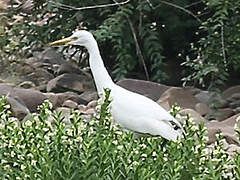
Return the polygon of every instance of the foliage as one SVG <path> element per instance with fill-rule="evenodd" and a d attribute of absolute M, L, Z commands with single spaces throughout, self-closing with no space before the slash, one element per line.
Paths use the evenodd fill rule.
<path fill-rule="evenodd" d="M 158 137 L 146 137 L 134 138 L 133 133 L 123 131 L 117 126 L 113 124 L 109 107 L 110 100 L 109 97 L 110 90 L 105 90 L 106 98 L 99 101 L 102 103 L 98 108 L 98 113 L 90 120 L 83 119 L 80 113 L 73 110 L 69 124 L 64 123 L 64 118 L 60 112 L 56 112 L 52 110 L 51 104 L 47 101 L 41 105 L 37 114 L 32 114 L 32 117 L 23 122 L 19 123 L 17 119 L 11 116 L 11 114 L 4 98 L 0 100 L 1 117 L 5 114 L 0 123 L 0 175 L 1 179 L 176 179 L 233 179 L 239 177 L 239 154 L 236 154 L 234 158 L 229 156 L 223 148 L 223 139 L 219 135 L 214 147 L 207 147 L 206 129 L 203 124 L 197 125 L 192 122 L 190 117 L 186 117 L 186 122 L 184 126 L 186 133 L 183 139 L 176 142 L 169 141 L 165 144 L 162 138 Z M 50 116 L 54 118 L 55 122 L 54 124 L 49 123 Z M 173 114 L 177 115 L 177 110 L 175 109 Z"/>
<path fill-rule="evenodd" d="M 198 32 L 201 36 L 201 37 L 197 44 L 192 44 L 192 49 L 196 55 L 193 57 L 189 56 L 183 64 L 189 67 L 194 71 L 188 77 L 184 78 L 185 82 L 190 81 L 194 81 L 195 83 L 214 91 L 219 91 L 220 88 L 223 87 L 228 79 L 229 73 L 232 71 L 239 71 L 240 67 L 239 63 L 240 61 L 240 57 L 239 53 L 240 49 L 239 40 L 240 42 L 239 25 L 239 8 L 240 2 L 239 0 L 233 1 L 223 1 L 207 0 L 203 2 L 207 5 L 205 9 L 202 13 L 207 13 L 212 14 L 207 19 L 203 21 L 200 27 Z"/>
<path fill-rule="evenodd" d="M 173 56 L 184 47 L 185 47 L 189 40 L 185 33 L 191 28 L 196 26 L 195 20 L 180 11 L 175 10 L 171 7 L 161 5 L 158 0 L 146 1 L 133 0 L 129 3 L 120 7 L 117 6 L 77 11 L 69 8 L 58 6 L 54 6 L 54 4 L 47 1 L 39 1 L 27 0 L 22 3 L 13 5 L 6 9 L 3 16 L 6 22 L 2 26 L 4 30 L 1 33 L 1 60 L 10 59 L 15 62 L 10 62 L 9 64 L 19 63 L 19 59 L 31 55 L 33 51 L 42 47 L 46 44 L 52 41 L 71 34 L 73 30 L 86 25 L 95 35 L 100 45 L 101 51 L 107 65 L 110 67 L 114 66 L 112 72 L 116 80 L 126 77 L 135 77 L 145 79 L 149 78 L 154 81 L 159 82 L 167 79 L 167 74 L 163 69 L 168 63 L 164 57 Z M 61 3 L 73 7 L 83 7 L 112 3 L 110 0 L 94 1 L 82 1 L 74 0 L 70 1 L 64 0 L 55 0 L 56 3 Z M 182 7 L 183 6 L 193 1 L 186 0 L 181 2 Z M 176 32 L 183 34 L 176 37 Z"/>

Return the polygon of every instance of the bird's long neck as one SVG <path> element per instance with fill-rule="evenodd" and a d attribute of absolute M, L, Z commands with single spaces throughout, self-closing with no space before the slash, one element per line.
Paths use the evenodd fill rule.
<path fill-rule="evenodd" d="M 103 93 L 104 95 L 104 88 L 111 88 L 114 84 L 104 65 L 103 61 L 101 57 L 99 49 L 96 41 L 93 39 L 90 44 L 89 43 L 86 47 L 89 53 L 89 60 L 90 66 L 93 76 L 97 89 L 98 93 Z"/>

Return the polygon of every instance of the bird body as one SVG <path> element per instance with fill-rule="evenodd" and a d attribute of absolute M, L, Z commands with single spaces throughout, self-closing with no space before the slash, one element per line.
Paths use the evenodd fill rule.
<path fill-rule="evenodd" d="M 51 43 L 52 46 L 59 45 L 64 45 L 68 44 L 85 46 L 89 53 L 89 62 L 98 93 L 100 94 L 104 94 L 104 88 L 109 88 L 111 92 L 110 96 L 114 99 L 111 103 L 111 113 L 115 122 L 124 128 L 135 132 L 144 133 L 154 135 L 159 135 L 169 140 L 175 141 L 181 134 L 181 133 L 174 129 L 170 121 L 174 122 L 177 126 L 181 127 L 180 123 L 158 104 L 152 100 L 146 97 L 136 93 L 132 92 L 121 87 L 115 84 L 112 80 L 106 69 L 102 60 L 96 40 L 90 32 L 83 30 L 81 30 L 76 32 L 71 36 L 67 38 Z"/>

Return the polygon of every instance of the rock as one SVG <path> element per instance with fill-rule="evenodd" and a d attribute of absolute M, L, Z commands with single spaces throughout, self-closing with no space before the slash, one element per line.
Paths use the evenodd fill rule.
<path fill-rule="evenodd" d="M 0 78 L 0 83 L 6 83 L 4 79 Z"/>
<path fill-rule="evenodd" d="M 44 102 L 47 98 L 44 94 L 38 91 L 31 89 L 14 88 L 13 87 L 13 91 L 9 94 L 12 96 L 16 96 L 23 101 L 26 106 L 27 106 L 31 113 L 36 111 L 38 106 Z"/>
<path fill-rule="evenodd" d="M 94 87 L 92 79 L 89 78 L 85 76 L 76 74 L 71 74 L 65 73 L 67 74 L 63 74 L 55 78 L 48 82 L 47 87 L 47 91 L 50 92 L 60 92 L 73 91 L 79 93 L 81 93 Z"/>
<path fill-rule="evenodd" d="M 233 94 L 228 98 L 227 99 L 228 102 L 233 102 L 239 100 L 240 100 L 240 93 L 235 93 Z"/>
<path fill-rule="evenodd" d="M 158 100 L 157 103 L 159 104 L 166 103 L 164 104 L 168 103 L 170 107 L 175 104 L 178 104 L 181 108 L 190 109 L 194 109 L 196 104 L 199 103 L 200 103 L 200 101 L 194 97 L 191 90 L 189 89 L 180 88 L 174 87 L 170 87 L 172 88 L 167 89 Z"/>
<path fill-rule="evenodd" d="M 64 63 L 66 62 L 61 54 L 56 52 L 53 48 L 49 48 L 49 47 L 47 48 L 43 51 L 38 54 L 37 56 L 40 60 L 42 63 L 47 64 L 59 64 L 59 65 Z"/>
<path fill-rule="evenodd" d="M 155 101 L 157 101 L 162 94 L 163 93 L 169 88 L 169 87 L 165 85 L 152 82 L 148 81 L 132 79 L 125 79 L 117 82 L 118 85 L 129 90 L 143 95 L 150 98 L 151 99 Z"/>
<path fill-rule="evenodd" d="M 46 92 L 47 85 L 45 84 L 41 84 L 43 85 L 36 86 L 34 89 L 42 92 Z"/>
<path fill-rule="evenodd" d="M 240 107 L 240 99 L 238 100 L 237 100 L 233 102 L 229 103 L 229 107 L 231 108 L 235 108 Z"/>
<path fill-rule="evenodd" d="M 216 109 L 223 108 L 227 108 L 228 107 L 228 103 L 227 100 L 220 98 L 212 100 L 212 107 Z"/>
<path fill-rule="evenodd" d="M 213 92 L 205 91 L 201 91 L 195 95 L 194 96 L 202 103 L 208 104 L 210 101 L 210 100 L 214 95 L 214 93 Z"/>
<path fill-rule="evenodd" d="M 17 86 L 27 89 L 28 89 L 32 88 L 36 86 L 32 81 L 25 81 L 21 83 Z"/>
<path fill-rule="evenodd" d="M 85 114 L 92 115 L 94 115 L 96 113 L 95 109 L 91 108 L 89 110 L 88 108 L 85 112 Z"/>
<path fill-rule="evenodd" d="M 0 96 L 4 96 L 2 95 L 6 96 L 6 95 L 11 93 L 13 89 L 13 86 L 9 85 L 5 83 L 1 83 L 3 84 L 0 84 Z"/>
<path fill-rule="evenodd" d="M 200 115 L 201 114 L 192 109 L 183 109 L 179 111 L 179 113 L 181 116 L 185 116 L 189 114 L 193 119 L 193 121 L 197 123 L 198 124 L 202 122 L 205 123 L 208 121 Z"/>
<path fill-rule="evenodd" d="M 215 134 L 221 132 L 223 136 L 229 144 L 235 144 L 239 145 L 239 140 L 235 132 L 234 127 L 236 123 L 236 119 L 240 116 L 240 114 L 237 114 L 225 120 L 220 122 L 216 121 L 212 121 L 207 123 L 208 132 L 209 140 L 209 144 L 213 143 L 216 139 Z M 240 122 L 238 122 L 238 125 L 240 125 Z"/>
<path fill-rule="evenodd" d="M 91 108 L 95 108 L 97 105 L 97 100 L 92 100 L 94 101 L 90 101 L 87 105 L 87 108 L 90 109 Z"/>
<path fill-rule="evenodd" d="M 166 101 L 165 99 L 158 100 L 157 103 L 163 108 L 167 111 L 169 111 L 171 108 L 171 106 L 170 106 L 168 101 L 166 97 Z"/>
<path fill-rule="evenodd" d="M 13 97 L 8 96 L 7 98 L 7 102 L 10 104 L 11 108 L 11 112 L 12 112 L 14 117 L 16 117 L 20 120 L 23 120 L 30 112 L 29 110 L 23 102 L 21 102 L 21 100 L 13 98 Z"/>
<path fill-rule="evenodd" d="M 78 104 L 87 104 L 88 102 L 81 98 L 78 94 L 71 92 L 66 92 L 64 93 L 45 93 L 46 97 L 52 102 L 53 106 L 54 109 L 58 107 L 61 107 L 66 100 L 71 100 L 77 103 Z"/>
<path fill-rule="evenodd" d="M 240 126 L 240 121 L 237 122 L 237 118 L 239 118 L 240 117 L 240 113 L 235 115 L 234 115 L 231 117 L 221 122 L 220 123 L 224 125 L 231 126 L 233 129 L 235 125 L 237 123 L 238 126 Z"/>
<path fill-rule="evenodd" d="M 221 132 L 221 128 L 220 128 L 218 123 L 220 122 L 217 121 L 212 121 L 208 124 L 207 125 L 208 133 L 208 137 L 209 141 L 208 139 L 208 144 L 211 144 L 215 142 L 216 140 L 216 134 L 222 133 Z M 217 124 L 217 126 L 214 126 L 214 124 Z"/>
<path fill-rule="evenodd" d="M 62 64 L 61 64 L 58 68 L 56 72 L 59 76 L 60 75 L 66 73 L 67 73 L 82 74 L 78 67 L 74 67 L 72 64 L 66 62 Z"/>
<path fill-rule="evenodd" d="M 222 94 L 222 96 L 225 100 L 232 96 L 232 95 L 236 93 L 240 93 L 240 85 L 235 85 L 237 86 L 233 86 L 225 90 Z"/>
<path fill-rule="evenodd" d="M 71 100 L 68 100 L 64 101 L 64 102 L 62 106 L 67 107 L 73 109 L 77 108 L 78 106 L 79 105 L 75 102 Z"/>
<path fill-rule="evenodd" d="M 236 114 L 240 113 L 240 107 L 238 107 L 233 110 L 235 114 Z"/>
<path fill-rule="evenodd" d="M 228 147 L 227 151 L 231 156 L 235 156 L 233 155 L 237 152 L 240 153 L 240 146 L 238 146 L 234 144 L 230 144 Z"/>
<path fill-rule="evenodd" d="M 27 89 L 15 87 L 3 84 L 0 84 L 0 95 L 8 95 L 16 99 L 16 98 L 20 100 L 26 105 L 30 112 L 34 112 L 36 111 L 38 106 L 43 103 L 43 101 L 47 99 L 47 97 L 42 93 L 38 91 L 31 89 Z"/>
<path fill-rule="evenodd" d="M 85 113 L 86 109 L 87 111 L 87 106 L 80 104 L 82 105 L 78 105 L 78 108 L 81 113 Z"/>
<path fill-rule="evenodd" d="M 223 109 L 218 109 L 217 112 L 217 119 L 218 121 L 222 121 L 234 115 L 234 111 L 230 108 L 225 108 Z"/>
<path fill-rule="evenodd" d="M 195 106 L 196 111 L 202 116 L 204 116 L 211 113 L 213 111 L 208 107 L 209 106 L 204 103 L 197 103 Z"/>
<path fill-rule="evenodd" d="M 81 95 L 80 93 L 80 98 L 81 98 L 86 101 L 89 102 L 95 100 L 99 99 L 98 98 L 98 95 L 96 91 L 94 90 L 86 90 L 88 91 L 84 91 Z"/>

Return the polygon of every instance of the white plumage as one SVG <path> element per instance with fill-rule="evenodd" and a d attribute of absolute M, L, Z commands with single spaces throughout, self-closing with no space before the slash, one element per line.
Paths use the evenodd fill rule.
<path fill-rule="evenodd" d="M 97 43 L 93 36 L 90 32 L 83 30 L 79 30 L 69 37 L 49 44 L 53 46 L 60 45 L 78 45 L 86 47 L 89 53 L 89 60 L 90 66 L 94 79 L 97 89 L 98 93 L 104 93 L 104 88 L 108 88 L 112 90 L 110 95 L 113 99 L 111 106 L 111 112 L 115 122 L 125 129 L 131 130 L 135 132 L 144 133 L 154 135 L 159 135 L 169 140 L 175 141 L 181 134 L 179 131 L 175 130 L 170 122 L 173 122 L 182 129 L 180 123 L 165 110 L 159 105 L 155 102 L 148 98 L 139 94 L 132 92 L 121 87 L 115 84 L 112 80 L 104 66 L 99 50 Z"/>

